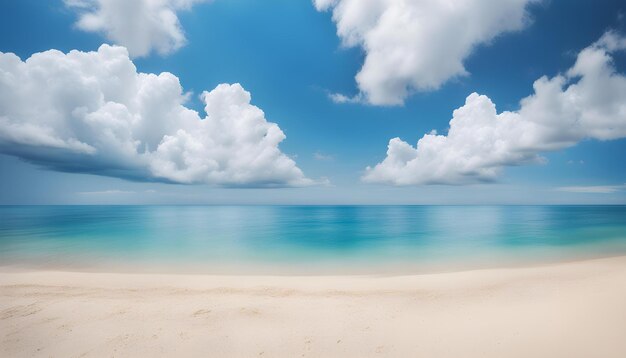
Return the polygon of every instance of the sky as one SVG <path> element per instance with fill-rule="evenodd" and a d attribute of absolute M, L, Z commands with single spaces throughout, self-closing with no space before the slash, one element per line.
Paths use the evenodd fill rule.
<path fill-rule="evenodd" d="M 432 0 L 135 0 L 25 0 L 0 2 L 0 204 L 626 204 L 626 5 L 623 1 L 561 0 L 466 0 L 450 3 Z"/>

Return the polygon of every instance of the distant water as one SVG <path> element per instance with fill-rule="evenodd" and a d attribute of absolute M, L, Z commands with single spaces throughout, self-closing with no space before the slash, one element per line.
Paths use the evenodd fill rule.
<path fill-rule="evenodd" d="M 478 267 L 522 264 L 528 262 L 547 262 L 610 255 L 626 254 L 626 206 L 0 206 L 0 266 L 83 270 L 229 273 L 364 273 L 413 272 L 429 270 L 450 270 Z"/>

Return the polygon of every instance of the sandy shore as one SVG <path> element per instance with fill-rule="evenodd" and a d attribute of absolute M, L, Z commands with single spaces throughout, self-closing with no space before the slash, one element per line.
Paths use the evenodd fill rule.
<path fill-rule="evenodd" d="M 0 275 L 0 357 L 40 356 L 44 357 L 105 356 L 301 357 L 368 357 L 373 356 L 420 357 L 626 357 L 626 256 L 535 267 L 485 270 L 408 276 L 345 276 L 301 277 L 171 275 L 46 272 L 12 272 L 5 270 Z"/>

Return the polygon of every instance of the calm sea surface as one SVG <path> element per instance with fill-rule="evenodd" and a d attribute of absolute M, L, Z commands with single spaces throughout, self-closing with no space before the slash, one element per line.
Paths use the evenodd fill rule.
<path fill-rule="evenodd" d="M 42 268 L 117 271 L 234 273 L 377 273 L 456 269 L 521 264 L 527 262 L 549 262 L 599 256 L 626 254 L 626 206 L 0 206 L 0 265 L 22 268 Z"/>

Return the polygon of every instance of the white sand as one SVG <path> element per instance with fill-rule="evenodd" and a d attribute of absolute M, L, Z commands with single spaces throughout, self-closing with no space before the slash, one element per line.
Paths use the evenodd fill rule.
<path fill-rule="evenodd" d="M 0 275 L 0 357 L 38 356 L 55 357 L 89 356 L 150 357 L 160 356 L 249 357 L 361 357 L 378 356 L 413 357 L 626 357 L 626 256 L 546 266 L 393 277 L 353 276 L 298 277 L 171 275 L 46 272 L 11 272 L 6 269 Z"/>

